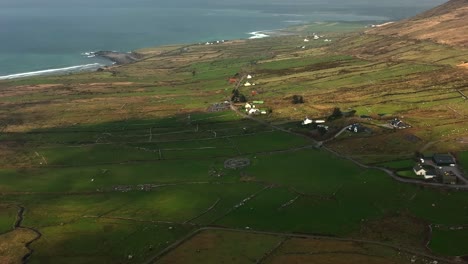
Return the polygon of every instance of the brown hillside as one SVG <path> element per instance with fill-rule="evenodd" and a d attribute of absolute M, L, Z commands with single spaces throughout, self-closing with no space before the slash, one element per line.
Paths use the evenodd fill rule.
<path fill-rule="evenodd" d="M 443 44 L 468 47 L 468 0 L 451 0 L 451 1 L 432 9 L 412 18 L 373 29 L 368 31 L 367 33 L 373 34 L 397 36 L 403 36 L 415 39 L 431 40 Z"/>

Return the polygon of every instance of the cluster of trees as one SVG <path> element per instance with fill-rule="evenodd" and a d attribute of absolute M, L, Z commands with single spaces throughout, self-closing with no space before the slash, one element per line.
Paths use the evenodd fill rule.
<path fill-rule="evenodd" d="M 295 104 L 303 104 L 304 102 L 303 96 L 297 95 L 293 95 L 292 99 L 292 103 Z"/>
<path fill-rule="evenodd" d="M 346 112 L 342 112 L 339 107 L 335 107 L 333 110 L 332 114 L 329 116 L 328 116 L 327 120 L 329 120 L 329 121 L 338 119 L 342 117 L 351 117 L 355 115 L 356 111 L 357 110 L 353 110 Z"/>
<path fill-rule="evenodd" d="M 232 102 L 236 103 L 241 102 L 241 103 L 246 102 L 247 102 L 247 101 L 246 97 L 242 94 L 240 93 L 238 89 L 234 89 L 232 92 L 231 99 Z"/>
<path fill-rule="evenodd" d="M 326 119 L 331 120 L 333 120 L 338 119 L 342 117 L 343 117 L 343 113 L 342 112 L 340 109 L 341 108 L 335 107 L 333 110 L 332 114 Z"/>

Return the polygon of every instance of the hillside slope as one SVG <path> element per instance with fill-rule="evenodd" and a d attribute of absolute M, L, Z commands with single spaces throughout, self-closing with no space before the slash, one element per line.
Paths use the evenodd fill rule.
<path fill-rule="evenodd" d="M 423 40 L 431 40 L 443 44 L 468 47 L 468 0 L 451 0 L 444 4 L 432 9 L 412 18 L 383 26 L 375 29 L 369 30 L 367 33 L 383 35 L 400 36 Z"/>

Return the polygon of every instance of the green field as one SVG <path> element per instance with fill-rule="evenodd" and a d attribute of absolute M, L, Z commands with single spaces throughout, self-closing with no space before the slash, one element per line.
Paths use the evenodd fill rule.
<path fill-rule="evenodd" d="M 417 263 L 429 263 L 420 256 L 431 254 L 444 258 L 467 255 L 468 193 L 465 186 L 425 186 L 422 181 L 400 182 L 378 168 L 386 168 L 409 180 L 417 178 L 412 171 L 415 152 L 454 152 L 466 173 L 468 166 L 468 153 L 461 139 L 466 138 L 468 108 L 456 90 L 467 86 L 466 72 L 456 66 L 457 60 L 468 53 L 466 49 L 448 47 L 425 41 L 415 43 L 382 36 L 346 32 L 363 27 L 359 24 L 341 22 L 306 25 L 290 28 L 294 35 L 254 40 L 239 40 L 220 45 L 179 45 L 139 50 L 144 59 L 135 63 L 111 68 L 101 72 L 0 81 L 0 254 L 0 260 L 19 259 L 27 253 L 26 245 L 32 241 L 29 263 L 142 263 L 156 257 L 160 263 L 233 263 L 311 263 L 314 256 L 329 263 L 342 263 L 349 258 L 357 263 L 408 263 L 414 255 L 418 255 Z M 235 86 L 227 81 L 237 74 L 238 81 L 252 73 L 255 86 L 238 88 L 251 101 L 264 100 L 263 108 L 273 110 L 267 115 L 246 117 L 228 109 L 218 112 L 206 111 L 212 104 L 228 101 Z M 364 134 L 334 137 L 342 128 L 356 122 L 362 123 L 372 131 Z M 327 132 L 299 125 L 305 117 L 326 120 Z M 302 49 L 304 37 L 315 31 L 324 33 L 332 42 L 312 42 Z M 411 128 L 398 130 L 385 127 L 394 116 L 410 124 Z M 248 166 L 234 169 L 224 166 L 228 159 L 248 158 Z M 356 110 L 355 116 L 327 120 L 336 107 L 344 112 Z M 328 241 L 295 236 L 326 235 Z M 293 95 L 303 96 L 304 104 L 292 104 Z M 413 253 L 396 251 L 395 247 L 405 248 Z M 14 223 L 21 218 L 20 225 L 15 230 Z M 429 226 L 434 228 L 428 242 Z M 42 235 L 36 241 L 34 230 Z M 241 104 L 232 106 L 244 111 Z"/>

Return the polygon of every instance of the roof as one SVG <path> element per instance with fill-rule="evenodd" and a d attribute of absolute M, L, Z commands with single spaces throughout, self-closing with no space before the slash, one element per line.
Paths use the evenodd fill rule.
<path fill-rule="evenodd" d="M 433 157 L 434 161 L 439 164 L 439 163 L 446 164 L 455 164 L 456 162 L 452 156 L 448 154 L 434 154 Z"/>
<path fill-rule="evenodd" d="M 421 164 L 417 164 L 413 167 L 414 171 L 426 170 L 427 169 L 423 168 Z"/>

